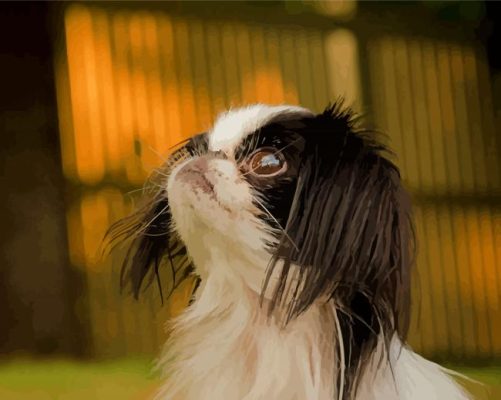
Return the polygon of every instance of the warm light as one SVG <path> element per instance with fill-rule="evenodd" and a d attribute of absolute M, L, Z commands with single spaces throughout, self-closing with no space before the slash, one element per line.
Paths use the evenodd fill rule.
<path fill-rule="evenodd" d="M 167 15 L 142 12 L 117 12 L 112 14 L 105 10 L 80 4 L 68 7 L 65 18 L 67 53 L 68 89 L 62 80 L 59 86 L 60 95 L 66 88 L 70 92 L 72 124 L 62 126 L 62 134 L 64 168 L 69 178 L 91 185 L 110 180 L 140 185 L 153 168 L 163 163 L 171 147 L 189 136 L 208 129 L 216 112 L 251 102 L 282 103 L 298 103 L 298 97 L 294 82 L 284 80 L 280 56 L 280 38 L 277 32 L 266 32 L 260 27 L 248 27 L 242 24 L 220 24 L 174 18 Z M 61 61 L 59 67 L 64 74 Z"/>
<path fill-rule="evenodd" d="M 318 11 L 324 14 L 340 18 L 346 19 L 350 19 L 354 17 L 356 13 L 357 7 L 357 0 L 317 0 L 309 3 L 313 5 Z"/>
<path fill-rule="evenodd" d="M 487 78 L 486 71 L 480 72 L 477 67 L 481 59 L 470 46 L 449 42 L 386 36 L 370 41 L 368 46 L 369 62 L 371 69 L 372 105 L 377 125 L 390 135 L 390 145 L 395 151 L 407 185 L 414 193 L 434 200 L 416 201 L 415 208 L 419 254 L 416 275 L 420 281 L 414 292 L 414 304 L 419 304 L 420 314 L 415 314 L 410 337 L 420 350 L 430 354 L 438 352 L 461 354 L 489 355 L 501 353 L 501 342 L 494 333 L 501 331 L 500 282 L 499 268 L 501 256 L 494 251 L 500 245 L 495 233 L 500 217 L 486 205 L 462 204 L 463 199 L 487 192 L 487 177 L 496 177 L 499 168 L 486 150 L 484 140 L 491 126 L 492 117 L 481 109 L 480 87 Z M 490 98 L 487 90 L 485 98 Z"/>
<path fill-rule="evenodd" d="M 361 94 L 359 76 L 359 63 L 358 56 L 357 41 L 353 33 L 349 31 L 340 29 L 328 35 L 325 41 L 325 50 L 327 58 L 327 62 L 330 78 L 331 93 L 337 93 L 345 99 L 346 104 L 354 106 L 356 109 L 360 109 Z"/>

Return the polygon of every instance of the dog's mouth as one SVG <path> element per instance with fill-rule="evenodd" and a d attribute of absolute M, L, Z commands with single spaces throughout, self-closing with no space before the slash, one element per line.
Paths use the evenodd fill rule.
<path fill-rule="evenodd" d="M 210 182 L 203 172 L 196 169 L 187 168 L 179 172 L 178 178 L 182 181 L 190 185 L 193 189 L 198 190 L 206 194 L 215 199 L 216 197 L 215 195 L 214 184 Z"/>
<path fill-rule="evenodd" d="M 204 201 L 211 204 L 227 212 L 231 215 L 234 215 L 234 211 L 232 206 L 231 201 L 225 200 L 224 191 L 224 187 L 220 188 L 221 184 L 217 181 L 219 173 L 216 171 L 208 171 L 208 168 L 201 162 L 189 162 L 179 170 L 175 176 L 176 181 L 184 184 L 185 190 L 195 196 L 196 200 L 192 199 L 199 205 L 192 204 L 191 207 L 197 207 L 203 205 L 199 202 Z M 223 190 L 223 193 L 219 192 L 219 190 Z"/>
<path fill-rule="evenodd" d="M 196 170 L 188 170 L 187 173 L 187 177 L 190 184 L 195 188 L 199 189 L 205 193 L 210 194 L 214 194 L 214 186 L 205 175 L 205 174 L 200 171 Z"/>

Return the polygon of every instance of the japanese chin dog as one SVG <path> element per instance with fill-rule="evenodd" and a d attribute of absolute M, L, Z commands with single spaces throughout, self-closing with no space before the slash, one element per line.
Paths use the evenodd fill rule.
<path fill-rule="evenodd" d="M 147 205 L 110 229 L 112 239 L 128 237 L 130 246 L 122 271 L 122 285 L 130 285 L 136 296 L 164 269 L 170 271 L 170 291 L 185 279 L 196 275 L 197 283 L 191 304 L 172 323 L 170 336 L 161 360 L 166 381 L 156 398 L 166 400 L 424 400 L 468 399 L 468 395 L 449 377 L 444 369 L 412 352 L 404 342 L 409 323 L 410 287 L 413 241 L 409 202 L 401 185 L 399 171 L 386 157 L 387 151 L 369 131 L 359 128 L 353 113 L 338 103 L 319 114 L 297 106 L 254 105 L 222 113 L 209 131 L 192 137 L 173 153 L 160 171 L 163 178 Z"/>

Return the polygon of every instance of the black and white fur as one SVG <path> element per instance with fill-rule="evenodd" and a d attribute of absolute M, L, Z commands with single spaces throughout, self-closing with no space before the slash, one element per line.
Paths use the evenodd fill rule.
<path fill-rule="evenodd" d="M 112 238 L 131 237 L 132 241 L 123 269 L 122 284 L 131 286 L 137 297 L 145 280 L 153 280 L 161 267 L 171 271 L 172 288 L 192 273 L 200 279 L 192 304 L 175 320 L 162 360 L 166 381 L 157 399 L 201 400 L 208 399 L 241 400 L 275 399 L 284 400 L 422 400 L 465 399 L 469 398 L 439 366 L 413 353 L 404 343 L 409 322 L 410 270 L 413 241 L 408 200 L 401 186 L 398 169 L 385 157 L 386 150 L 366 131 L 357 128 L 352 113 L 337 104 L 317 115 L 306 109 L 293 106 L 254 105 L 221 114 L 209 132 L 194 137 L 172 155 L 161 173 L 165 179 L 148 204 L 136 214 L 112 227 Z M 266 153 L 269 165 L 260 158 Z M 263 175 L 255 171 L 275 171 Z"/>

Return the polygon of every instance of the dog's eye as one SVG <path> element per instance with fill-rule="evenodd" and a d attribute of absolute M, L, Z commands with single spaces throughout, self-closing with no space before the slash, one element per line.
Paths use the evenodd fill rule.
<path fill-rule="evenodd" d="M 277 150 L 273 148 L 262 148 L 253 153 L 248 159 L 249 172 L 260 177 L 272 177 L 281 174 L 287 170 L 287 164 L 282 154 Z"/>

